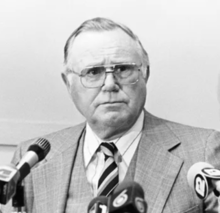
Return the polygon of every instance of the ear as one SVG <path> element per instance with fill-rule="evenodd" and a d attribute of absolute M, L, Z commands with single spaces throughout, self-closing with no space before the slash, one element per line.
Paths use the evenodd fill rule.
<path fill-rule="evenodd" d="M 146 70 L 143 71 L 143 76 L 145 80 L 145 83 L 147 83 L 150 73 L 150 69 L 149 65 L 147 65 Z"/>
<path fill-rule="evenodd" d="M 150 67 L 151 66 L 147 65 L 146 74 L 146 83 L 148 81 L 150 74 Z"/>
<path fill-rule="evenodd" d="M 61 76 L 63 81 L 69 90 L 70 84 L 68 80 L 67 75 L 65 73 L 61 73 Z"/>

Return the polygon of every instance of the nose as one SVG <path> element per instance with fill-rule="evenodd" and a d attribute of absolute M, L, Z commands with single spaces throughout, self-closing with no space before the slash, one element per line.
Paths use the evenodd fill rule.
<path fill-rule="evenodd" d="M 105 80 L 103 84 L 102 89 L 104 91 L 118 91 L 119 89 L 119 85 L 117 81 L 117 80 L 112 72 L 107 72 L 106 75 Z"/>

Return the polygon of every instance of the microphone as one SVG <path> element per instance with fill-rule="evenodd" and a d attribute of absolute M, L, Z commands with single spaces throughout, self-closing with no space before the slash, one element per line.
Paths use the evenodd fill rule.
<path fill-rule="evenodd" d="M 187 177 L 188 183 L 190 186 L 195 192 L 200 199 L 206 199 L 208 195 L 211 191 L 214 191 L 214 194 L 218 197 L 220 194 L 220 170 L 216 169 L 211 165 L 207 163 L 203 162 L 198 162 L 191 166 L 187 174 Z"/>
<path fill-rule="evenodd" d="M 17 183 L 22 180 L 30 173 L 30 169 L 43 159 L 44 159 L 50 150 L 50 144 L 47 140 L 43 138 L 39 138 L 36 142 L 29 147 L 25 155 L 24 156 L 16 166 L 12 165 L 6 166 L 0 166 L 0 202 L 1 204 L 5 204 L 15 195 Z"/>
<path fill-rule="evenodd" d="M 19 171 L 20 175 L 20 180 L 22 180 L 30 173 L 30 169 L 34 166 L 39 162 L 44 159 L 49 152 L 50 150 L 50 145 L 49 141 L 43 138 L 39 138 L 36 142 L 29 147 L 26 153 L 19 163 L 17 164 L 16 165 L 16 166 Z"/>
<path fill-rule="evenodd" d="M 86 212 L 91 213 L 107 213 L 108 211 L 108 198 L 104 196 L 100 196 L 95 198 L 89 203 L 88 207 L 88 211 Z"/>
<path fill-rule="evenodd" d="M 131 182 L 123 182 L 114 190 L 109 202 L 109 212 L 112 213 L 146 213 L 147 211 L 147 204 L 145 200 L 144 199 L 144 192 L 142 187 L 137 183 L 133 181 Z"/>

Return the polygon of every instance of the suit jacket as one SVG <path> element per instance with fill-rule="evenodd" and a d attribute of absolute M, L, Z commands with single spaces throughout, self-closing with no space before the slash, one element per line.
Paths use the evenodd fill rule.
<path fill-rule="evenodd" d="M 145 192 L 145 197 L 148 207 L 147 213 L 161 213 L 206 212 L 217 212 L 218 208 L 218 201 L 212 192 L 205 201 L 199 199 L 187 183 L 187 173 L 190 167 L 195 163 L 200 161 L 210 163 L 216 168 L 220 169 L 220 133 L 213 130 L 209 130 L 191 127 L 158 118 L 145 111 L 145 115 L 143 133 L 137 151 L 135 160 L 134 175 L 134 181 L 138 182 L 143 188 Z M 71 177 L 73 173 L 76 183 L 74 186 L 74 198 L 76 202 L 74 213 L 81 212 L 87 212 L 87 207 L 93 196 L 90 190 L 85 174 L 82 157 L 82 135 L 85 129 L 85 122 L 74 127 L 72 127 L 44 136 L 51 142 L 51 150 L 44 160 L 32 169 L 30 174 L 26 177 L 24 182 L 25 188 L 25 196 L 27 212 L 40 213 L 57 213 L 65 211 Z M 13 161 L 15 164 L 23 156 L 27 149 L 36 140 L 30 140 L 20 144 L 15 154 Z M 79 160 L 76 161 L 77 155 Z"/>

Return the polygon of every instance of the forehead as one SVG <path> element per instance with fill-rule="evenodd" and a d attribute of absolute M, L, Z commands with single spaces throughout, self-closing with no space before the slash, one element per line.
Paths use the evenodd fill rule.
<path fill-rule="evenodd" d="M 73 67 L 77 67 L 81 68 L 87 66 L 112 63 L 133 62 L 139 63 L 141 60 L 138 47 L 136 42 L 128 35 L 120 29 L 117 29 L 109 31 L 100 31 L 102 32 L 92 31 L 84 32 L 77 36 L 71 45 L 70 44 L 69 51 L 68 64 Z"/>

